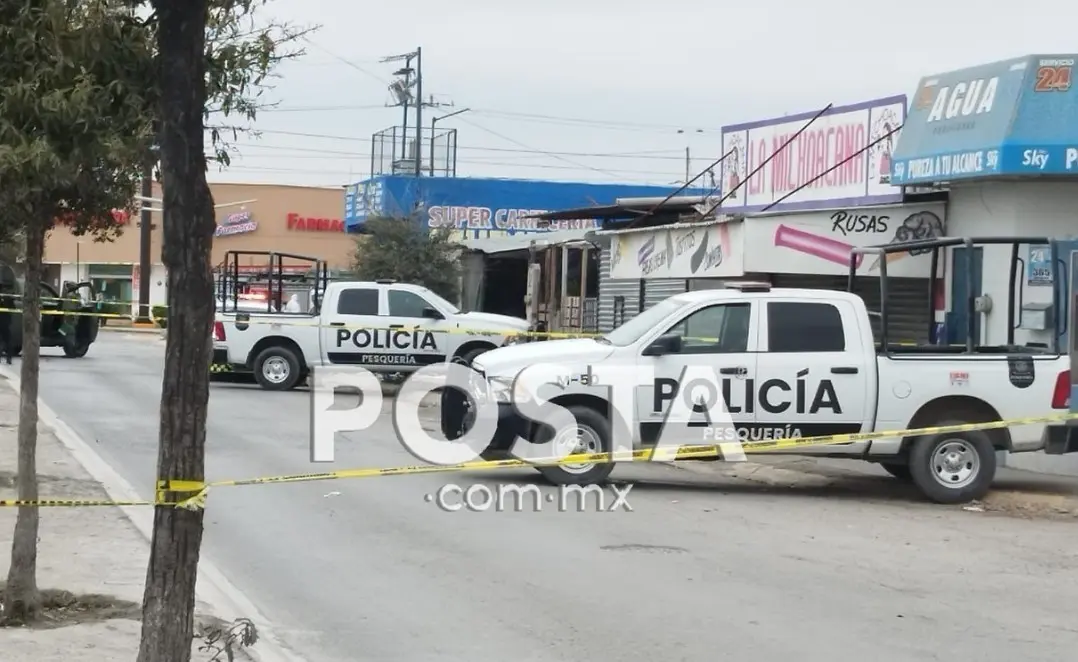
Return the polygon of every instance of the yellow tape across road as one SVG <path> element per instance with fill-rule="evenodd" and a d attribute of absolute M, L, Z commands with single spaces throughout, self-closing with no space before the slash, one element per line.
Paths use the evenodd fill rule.
<path fill-rule="evenodd" d="M 630 452 L 575 454 L 557 459 L 524 461 L 511 459 L 488 461 L 475 461 L 449 465 L 417 465 L 386 468 L 361 468 L 319 473 L 281 475 L 209 482 L 184 480 L 159 480 L 154 501 L 125 501 L 58 499 L 30 501 L 0 500 L 0 507 L 87 507 L 110 506 L 163 506 L 196 509 L 204 509 L 210 488 L 321 481 L 513 468 L 529 468 L 587 463 L 652 461 L 657 452 L 653 447 Z M 745 453 L 756 453 L 807 446 L 833 445 L 885 438 L 920 436 L 1005 428 L 1020 425 L 1039 424 L 1078 419 L 1078 414 L 1062 413 L 1050 415 L 988 422 L 862 433 L 853 433 L 784 439 L 740 442 Z M 723 444 L 686 446 L 679 449 L 675 458 L 665 459 L 686 460 L 719 457 L 726 451 L 737 451 L 737 442 Z"/>

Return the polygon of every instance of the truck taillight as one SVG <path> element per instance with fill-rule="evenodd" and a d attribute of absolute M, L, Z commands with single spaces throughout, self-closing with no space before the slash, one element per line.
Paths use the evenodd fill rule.
<path fill-rule="evenodd" d="M 1053 393 L 1052 401 L 1051 405 L 1053 409 L 1068 409 L 1070 405 L 1071 385 L 1070 370 L 1058 373 Z"/>
<path fill-rule="evenodd" d="M 215 342 L 223 342 L 226 340 L 225 331 L 223 323 L 219 321 L 215 321 L 214 326 L 213 333 L 213 337 Z"/>

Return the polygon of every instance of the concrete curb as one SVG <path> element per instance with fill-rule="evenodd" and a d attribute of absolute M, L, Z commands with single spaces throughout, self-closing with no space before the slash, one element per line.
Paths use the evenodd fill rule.
<path fill-rule="evenodd" d="M 210 561 L 203 554 L 199 560 L 197 595 L 209 606 L 216 616 L 229 615 L 233 618 L 246 617 L 256 624 L 260 641 L 251 648 L 241 650 L 241 655 L 245 655 L 256 662 L 306 662 L 285 648 L 274 635 L 268 621 L 248 598 Z M 39 421 L 50 428 L 61 443 L 90 475 L 101 484 L 110 498 L 119 501 L 141 500 L 142 498 L 131 485 L 45 403 L 38 399 Z M 119 507 L 149 544 L 152 539 L 154 510 L 147 507 Z M 0 377 L 7 379 L 14 391 L 20 394 L 20 378 L 5 366 L 0 368 Z"/>
<path fill-rule="evenodd" d="M 99 331 L 113 333 L 127 333 L 145 335 L 154 335 L 165 336 L 166 329 L 156 328 L 124 327 L 110 327 L 106 325 L 106 326 L 99 327 Z"/>

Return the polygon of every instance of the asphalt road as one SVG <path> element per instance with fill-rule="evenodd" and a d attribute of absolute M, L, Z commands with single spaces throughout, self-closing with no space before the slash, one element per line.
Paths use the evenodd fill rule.
<path fill-rule="evenodd" d="M 865 657 L 880 662 L 968 659 L 982 661 L 1072 659 L 1078 640 L 1073 611 L 1078 600 L 1078 531 L 1071 522 L 1024 520 L 916 503 L 893 493 L 894 480 L 870 478 L 861 492 L 764 488 L 755 483 L 661 465 L 619 466 L 614 478 L 640 481 L 628 496 L 633 512 L 560 513 L 547 504 L 542 512 L 444 512 L 423 499 L 449 480 L 459 483 L 535 480 L 528 471 L 416 476 L 218 489 L 210 498 L 204 551 L 277 626 L 277 634 L 290 648 L 313 662 L 368 660 L 503 662 L 580 660 L 790 660 L 831 662 Z M 164 343 L 151 336 L 103 333 L 84 360 L 65 360 L 49 349 L 42 363 L 42 397 L 148 498 L 152 492 Z M 208 446 L 208 478 L 215 479 L 325 470 L 308 462 L 308 393 L 266 393 L 251 386 L 212 385 Z M 338 446 L 338 468 L 414 464 L 384 423 Z"/>

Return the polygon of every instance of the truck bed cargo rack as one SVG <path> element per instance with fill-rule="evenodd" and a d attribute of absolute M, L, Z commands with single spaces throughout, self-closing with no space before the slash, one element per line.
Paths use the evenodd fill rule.
<path fill-rule="evenodd" d="M 980 246 L 993 245 L 1011 246 L 1008 300 L 1008 316 L 1006 350 L 1011 351 L 1029 351 L 1030 347 L 1016 348 L 1014 340 L 1017 280 L 1019 264 L 1025 264 L 1018 252 L 1023 245 L 1051 245 L 1051 238 L 1041 236 L 996 237 L 944 237 L 851 248 L 848 278 L 848 291 L 853 292 L 859 264 L 858 255 L 874 255 L 879 257 L 881 350 L 888 354 L 908 354 L 914 352 L 915 348 L 897 346 L 888 342 L 888 289 L 887 256 L 902 253 L 922 254 L 931 251 L 929 294 L 928 338 L 932 339 L 935 323 L 935 295 L 939 278 L 940 251 L 944 249 L 962 247 L 969 249 Z M 976 333 L 976 296 L 970 289 L 975 281 L 974 274 L 975 261 L 970 259 L 966 261 L 967 274 L 965 299 L 966 317 L 964 345 L 948 345 L 944 342 L 931 343 L 935 352 L 945 345 L 948 353 L 990 352 L 993 348 L 980 348 Z M 1061 297 L 1059 278 L 1053 280 L 1052 296 L 1057 308 Z M 1050 351 L 1058 353 L 1058 326 Z M 954 301 L 952 307 L 959 303 Z"/>
<path fill-rule="evenodd" d="M 257 273 L 267 273 L 269 289 L 266 304 L 266 313 L 281 312 L 284 302 L 284 282 L 312 282 L 311 310 L 320 310 L 322 296 L 329 281 L 328 264 L 323 260 L 316 257 L 272 251 L 238 250 L 230 250 L 225 253 L 224 259 L 216 271 L 220 274 L 216 299 L 220 302 L 222 312 L 252 312 L 252 306 L 247 303 L 242 311 L 239 303 L 240 275 L 249 272 L 250 264 L 241 269 L 240 258 L 266 258 L 265 271 L 260 270 L 263 265 L 254 265 L 260 269 Z M 295 268 L 294 264 L 286 265 L 285 260 L 311 265 L 305 272 L 297 274 L 285 274 L 286 269 Z"/>

